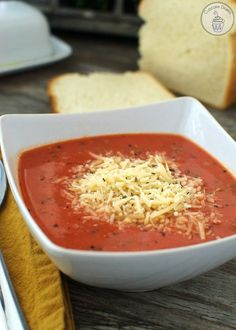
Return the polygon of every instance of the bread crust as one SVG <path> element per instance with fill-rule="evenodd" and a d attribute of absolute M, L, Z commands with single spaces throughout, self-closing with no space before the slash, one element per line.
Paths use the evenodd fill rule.
<path fill-rule="evenodd" d="M 52 112 L 55 113 L 60 113 L 60 110 L 56 95 L 54 94 L 53 89 L 54 89 L 54 85 L 58 83 L 58 81 L 62 79 L 67 76 L 76 75 L 81 75 L 78 73 L 66 73 L 68 74 L 63 74 L 55 77 L 50 80 L 48 84 L 47 90 L 47 94 L 48 94 Z M 141 70 L 137 71 L 128 71 L 123 73 L 143 74 L 146 75 L 153 80 L 153 81 L 157 86 L 157 88 L 161 89 L 166 92 L 166 93 L 170 98 L 174 98 L 176 96 L 172 93 L 160 82 L 150 73 L 146 71 L 142 71 Z M 80 74 L 84 76 L 86 74 Z M 106 73 L 108 72 L 104 72 L 104 74 Z M 103 74 L 102 72 L 99 73 Z M 89 74 L 86 75 L 89 76 Z"/>
<path fill-rule="evenodd" d="M 49 98 L 50 106 L 51 104 L 51 109 L 53 113 L 59 113 L 58 105 L 56 96 L 54 95 L 53 90 L 53 86 L 60 78 L 61 80 L 61 75 L 53 78 L 49 81 L 47 89 L 47 93 Z"/>
<path fill-rule="evenodd" d="M 231 66 L 229 69 L 229 72 L 228 85 L 227 85 L 224 99 L 223 104 L 218 106 L 217 108 L 221 110 L 224 110 L 231 105 L 236 102 L 236 34 L 234 33 L 230 35 L 229 36 L 229 42 L 230 44 L 232 57 Z M 236 6 L 236 0 L 231 0 L 232 5 Z"/>
<path fill-rule="evenodd" d="M 58 104 L 56 95 L 53 93 L 53 89 L 54 85 L 55 84 L 59 81 L 58 80 L 62 79 L 66 76 L 75 74 L 73 73 L 65 73 L 67 74 L 62 74 L 54 77 L 50 80 L 49 80 L 47 88 L 47 93 L 49 98 L 50 106 L 51 104 L 51 109 L 53 113 L 60 113 L 59 106 Z"/>
<path fill-rule="evenodd" d="M 146 0 L 140 0 L 139 4 L 138 5 L 138 13 L 139 17 L 141 14 L 142 8 L 144 4 L 144 1 Z"/>

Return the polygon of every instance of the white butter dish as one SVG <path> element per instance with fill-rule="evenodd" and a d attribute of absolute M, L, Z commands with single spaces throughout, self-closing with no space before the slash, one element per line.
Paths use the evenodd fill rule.
<path fill-rule="evenodd" d="M 0 1 L 0 74 L 4 74 L 37 66 L 54 62 L 64 58 L 71 54 L 71 47 L 58 39 L 50 35 L 49 26 L 46 19 L 42 13 L 34 7 L 19 1 Z"/>

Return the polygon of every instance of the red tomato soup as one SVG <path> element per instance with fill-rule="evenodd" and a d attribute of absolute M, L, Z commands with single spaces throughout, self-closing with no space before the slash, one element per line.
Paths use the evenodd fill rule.
<path fill-rule="evenodd" d="M 105 251 L 137 251 L 170 248 L 190 245 L 217 239 L 236 234 L 236 179 L 219 162 L 198 146 L 182 136 L 167 134 L 122 134 L 81 138 L 42 146 L 23 152 L 19 160 L 19 179 L 23 198 L 28 209 L 38 225 L 53 242 L 61 246 L 74 249 Z"/>

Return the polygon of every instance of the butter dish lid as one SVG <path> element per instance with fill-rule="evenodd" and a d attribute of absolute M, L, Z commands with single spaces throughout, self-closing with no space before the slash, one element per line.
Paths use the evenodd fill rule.
<path fill-rule="evenodd" d="M 13 70 L 24 69 L 38 65 L 47 64 L 66 57 L 70 55 L 72 51 L 70 47 L 51 35 L 48 23 L 44 15 L 39 10 L 28 4 L 18 1 L 0 1 L 0 74 L 5 73 L 9 73 Z"/>

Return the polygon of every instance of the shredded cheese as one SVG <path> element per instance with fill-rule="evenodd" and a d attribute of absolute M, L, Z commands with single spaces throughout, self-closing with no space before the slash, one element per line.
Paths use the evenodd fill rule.
<path fill-rule="evenodd" d="M 72 181 L 71 190 L 78 194 L 80 203 L 83 206 L 89 207 L 100 212 L 108 212 L 115 215 L 116 220 L 123 220 L 127 222 L 127 220 L 141 222 L 155 222 L 160 220 L 162 216 L 168 213 L 182 210 L 187 207 L 191 197 L 192 187 L 183 186 L 178 178 L 173 176 L 164 157 L 159 155 L 149 155 L 147 159 L 131 159 L 118 156 L 104 157 L 102 156 L 92 155 L 97 158 L 89 164 L 89 172 L 82 177 Z M 146 216 L 148 211 L 148 217 Z"/>
<path fill-rule="evenodd" d="M 134 224 L 150 229 L 156 229 L 164 233 L 174 231 L 185 235 L 192 239 L 193 234 L 197 233 L 203 241 L 206 236 L 212 234 L 211 227 L 211 223 L 219 223 L 220 221 L 216 216 L 207 218 L 201 209 L 208 203 L 210 205 L 215 202 L 212 195 L 206 194 L 203 182 L 201 178 L 188 176 L 180 172 L 175 162 L 166 159 L 164 155 L 152 154 L 147 154 L 145 159 L 132 157 L 128 158 L 121 155 L 107 155 L 103 156 L 92 154 L 93 159 L 89 161 L 83 166 L 80 165 L 72 169 L 73 175 L 73 179 L 67 182 L 67 188 L 68 196 L 73 195 L 72 202 L 73 209 L 78 209 L 82 207 L 86 210 L 86 214 L 97 220 L 99 215 L 105 220 L 119 225 Z"/>

